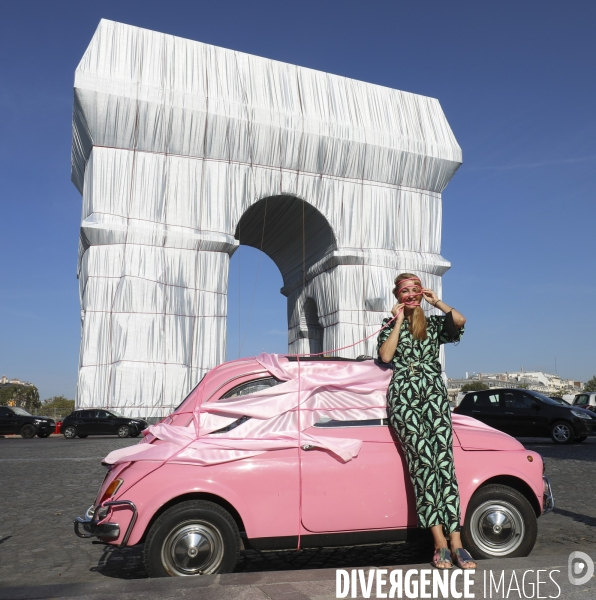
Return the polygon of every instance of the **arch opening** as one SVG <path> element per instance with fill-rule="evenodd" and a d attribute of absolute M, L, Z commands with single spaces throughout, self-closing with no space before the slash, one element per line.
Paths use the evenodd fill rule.
<path fill-rule="evenodd" d="M 243 245 L 251 246 L 263 251 L 274 261 L 281 272 L 285 287 L 305 276 L 306 271 L 330 252 L 337 248 L 337 241 L 331 226 L 323 214 L 309 203 L 295 196 L 281 195 L 261 199 L 246 210 L 239 221 L 235 233 L 235 238 Z"/>

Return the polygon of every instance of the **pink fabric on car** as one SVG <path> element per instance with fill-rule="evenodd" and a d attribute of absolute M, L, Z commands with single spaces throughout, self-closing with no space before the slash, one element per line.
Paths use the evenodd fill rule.
<path fill-rule="evenodd" d="M 272 450 L 291 448 L 306 444 L 326 449 L 344 462 L 357 456 L 362 443 L 358 440 L 324 436 L 324 429 L 318 435 L 303 433 L 323 417 L 336 420 L 386 419 L 386 392 L 392 373 L 391 368 L 377 365 L 373 361 L 351 362 L 301 361 L 300 365 L 274 354 L 263 354 L 255 358 L 270 374 L 284 383 L 241 397 L 208 402 L 196 407 L 193 421 L 185 427 L 162 423 L 149 427 L 143 441 L 138 445 L 112 452 L 104 460 L 107 464 L 144 460 L 211 465 L 253 456 Z M 230 432 L 209 435 L 244 416 L 252 417 Z M 302 377 L 298 383 L 298 371 Z"/>

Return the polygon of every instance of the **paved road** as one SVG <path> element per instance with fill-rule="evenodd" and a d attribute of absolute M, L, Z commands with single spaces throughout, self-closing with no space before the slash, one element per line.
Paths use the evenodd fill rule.
<path fill-rule="evenodd" d="M 132 444 L 137 440 L 123 440 L 113 437 L 91 437 L 86 439 L 66 440 L 62 437 L 25 440 L 19 438 L 0 439 L 0 585 L 9 586 L 88 582 L 99 584 L 107 578 L 130 579 L 146 578 L 139 548 L 121 550 L 75 537 L 72 528 L 73 517 L 83 512 L 91 504 L 105 472 L 99 460 L 112 450 Z M 521 440 L 527 447 L 543 454 L 558 505 L 555 511 L 539 520 L 539 537 L 531 557 L 563 555 L 574 550 L 585 550 L 596 558 L 596 476 L 596 438 L 589 438 L 585 443 L 571 446 L 555 446 L 548 440 Z M 262 553 L 252 551 L 244 552 L 236 572 L 244 573 L 272 571 L 406 565 L 427 562 L 428 557 L 418 549 L 401 543 L 367 547 Z"/>

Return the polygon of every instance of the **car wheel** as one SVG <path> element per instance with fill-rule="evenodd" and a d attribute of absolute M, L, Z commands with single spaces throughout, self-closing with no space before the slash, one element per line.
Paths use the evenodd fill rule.
<path fill-rule="evenodd" d="M 584 442 L 587 438 L 587 435 L 584 435 L 576 437 L 574 441 L 578 443 Z"/>
<path fill-rule="evenodd" d="M 40 432 L 36 435 L 40 438 L 46 438 L 50 436 L 50 433 L 42 433 Z"/>
<path fill-rule="evenodd" d="M 31 424 L 25 424 L 21 429 L 20 434 L 23 438 L 28 439 L 34 438 L 36 434 L 36 427 Z"/>
<path fill-rule="evenodd" d="M 123 425 L 118 428 L 117 433 L 118 437 L 123 438 L 129 437 L 130 435 L 130 429 L 127 425 Z"/>
<path fill-rule="evenodd" d="M 88 436 L 88 434 L 77 434 L 78 437 L 82 439 L 87 438 Z"/>
<path fill-rule="evenodd" d="M 65 438 L 69 439 L 73 439 L 77 436 L 77 432 L 75 427 L 73 426 L 68 426 L 63 430 L 63 434 Z"/>
<path fill-rule="evenodd" d="M 144 548 L 144 562 L 146 570 L 150 577 L 180 576 L 191 576 L 231 572 L 235 567 L 239 556 L 240 540 L 239 531 L 233 518 L 228 512 L 215 503 L 199 500 L 193 500 L 180 503 L 165 511 L 155 522 L 148 533 Z"/>
<path fill-rule="evenodd" d="M 535 512 L 527 498 L 515 489 L 499 484 L 490 484 L 479 489 L 471 499 L 467 509 L 465 522 L 462 533 L 465 547 L 469 549 L 472 556 L 479 559 L 524 557 L 530 553 L 535 543 L 537 535 L 537 521 Z"/>
<path fill-rule="evenodd" d="M 567 444 L 572 442 L 575 436 L 575 433 L 571 425 L 563 421 L 560 421 L 553 424 L 550 433 L 551 438 L 555 444 Z"/>

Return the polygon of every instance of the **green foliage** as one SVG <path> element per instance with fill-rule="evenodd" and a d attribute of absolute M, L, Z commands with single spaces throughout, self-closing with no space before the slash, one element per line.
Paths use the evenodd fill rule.
<path fill-rule="evenodd" d="M 460 392 L 480 391 L 489 389 L 489 386 L 485 384 L 480 381 L 473 381 L 463 385 Z"/>
<path fill-rule="evenodd" d="M 596 392 L 596 376 L 593 376 L 585 385 L 583 391 L 588 392 Z"/>
<path fill-rule="evenodd" d="M 11 385 L 0 387 L 0 405 L 5 406 L 17 406 L 31 412 L 41 407 L 41 402 L 39 398 L 39 392 L 35 386 L 24 386 L 14 384 L 16 385 Z"/>
<path fill-rule="evenodd" d="M 54 396 L 43 401 L 43 410 L 51 410 L 55 409 L 62 412 L 73 412 L 75 405 L 75 401 L 68 399 L 62 395 Z"/>
<path fill-rule="evenodd" d="M 517 389 L 530 389 L 528 385 L 528 384 L 521 383 L 516 386 Z"/>

